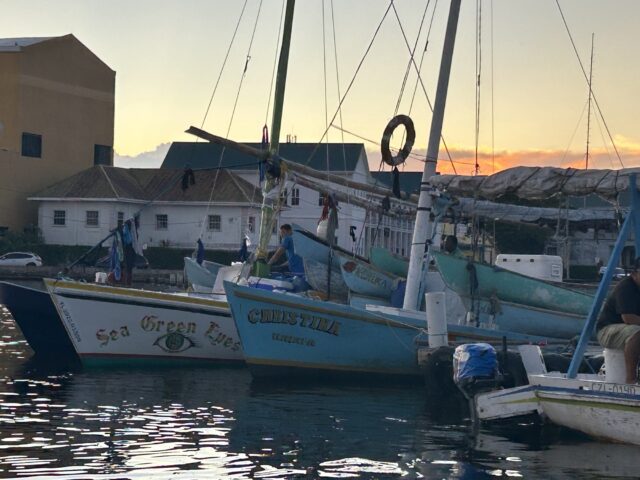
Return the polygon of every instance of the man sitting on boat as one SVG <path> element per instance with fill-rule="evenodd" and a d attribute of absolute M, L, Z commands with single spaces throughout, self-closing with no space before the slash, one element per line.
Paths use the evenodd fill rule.
<path fill-rule="evenodd" d="M 293 233 L 291 225 L 287 224 L 283 224 L 280 228 L 281 240 L 281 244 L 272 256 L 268 262 L 269 265 L 274 265 L 282 256 L 286 251 L 287 261 L 271 269 L 274 271 L 288 272 L 293 275 L 300 276 L 304 276 L 304 269 L 303 262 L 300 256 L 296 255 L 295 253 L 292 235 Z"/>
<path fill-rule="evenodd" d="M 600 344 L 606 348 L 624 350 L 626 373 L 626 383 L 637 383 L 637 366 L 640 359 L 640 256 L 634 261 L 634 270 L 616 286 L 614 290 L 607 299 L 598 319 L 597 324 L 597 337 Z"/>

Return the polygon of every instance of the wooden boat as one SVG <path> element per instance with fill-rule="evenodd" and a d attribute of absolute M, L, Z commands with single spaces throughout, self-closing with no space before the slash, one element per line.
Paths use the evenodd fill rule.
<path fill-rule="evenodd" d="M 608 262 L 607 268 L 595 296 L 567 373 L 548 372 L 537 346 L 521 347 L 523 361 L 528 375 L 529 385 L 476 395 L 474 400 L 475 412 L 480 420 L 505 419 L 531 413 L 537 413 L 555 424 L 583 432 L 592 436 L 613 441 L 640 445 L 640 387 L 636 384 L 623 383 L 626 375 L 622 351 L 605 352 L 605 374 L 578 374 L 578 368 L 583 359 L 587 344 L 594 332 L 597 319 L 625 243 L 633 225 L 636 233 L 635 242 L 636 249 L 640 252 L 640 239 L 637 233 L 640 229 L 640 197 L 636 185 L 636 177 L 632 175 L 629 182 L 632 200 L 632 209 L 626 218 Z M 614 361 L 616 352 L 621 361 L 619 365 Z"/>
<path fill-rule="evenodd" d="M 221 264 L 205 260 L 199 265 L 195 260 L 189 257 L 184 257 L 184 271 L 187 282 L 197 291 L 202 291 L 211 292 L 214 286 L 219 269 L 224 266 Z"/>
<path fill-rule="evenodd" d="M 222 296 L 158 292 L 63 280 L 44 279 L 44 283 L 76 352 L 83 364 L 112 366 L 120 364 L 145 362 L 154 364 L 202 361 L 243 362 L 242 350 L 237 332 L 226 302 Z"/>
<path fill-rule="evenodd" d="M 409 266 L 409 262 L 407 258 L 396 254 L 391 253 L 388 249 L 381 247 L 371 247 L 369 254 L 370 263 L 382 270 L 392 273 L 398 276 L 406 278 Z"/>
<path fill-rule="evenodd" d="M 435 251 L 433 255 L 440 272 L 447 286 L 453 290 L 464 299 L 479 298 L 487 300 L 494 298 L 517 304 L 561 312 L 586 316 L 593 302 L 593 296 L 586 292 L 574 290 L 552 282 L 548 282 L 496 267 L 476 262 L 470 262 L 465 259 Z M 474 284 L 474 291 L 470 290 Z"/>
<path fill-rule="evenodd" d="M 328 284 L 329 272 L 327 263 L 322 263 L 310 258 L 303 258 L 306 281 L 316 290 L 325 294 L 329 291 Z M 342 275 L 339 269 L 332 268 L 331 273 L 331 281 L 330 296 L 332 300 L 344 302 L 348 299 L 349 294 L 349 290 L 343 279 Z"/>
<path fill-rule="evenodd" d="M 328 264 L 330 257 L 332 262 L 332 266 L 336 271 L 340 271 L 340 263 L 338 257 L 334 254 L 338 253 L 344 256 L 354 256 L 353 254 L 345 249 L 338 246 L 330 246 L 327 242 L 305 229 L 295 224 L 292 226 L 293 232 L 293 238 L 295 253 L 304 259 L 310 259 L 321 263 Z M 362 261 L 369 262 L 364 257 L 358 256 L 354 257 Z M 333 249 L 333 254 L 330 253 Z"/>
<path fill-rule="evenodd" d="M 344 281 L 350 290 L 358 294 L 389 299 L 390 299 L 392 292 L 398 288 L 401 278 L 380 269 L 364 261 L 336 252 L 335 256 L 339 259 L 340 267 Z"/>
<path fill-rule="evenodd" d="M 46 290 L 37 289 L 8 282 L 0 282 L 0 303 L 6 306 L 30 346 L 34 351 L 36 356 L 49 358 L 57 360 L 77 360 L 76 351 L 61 320 L 50 296 Z"/>
<path fill-rule="evenodd" d="M 394 376 L 405 379 L 422 377 L 417 362 L 418 344 L 426 342 L 426 313 L 376 305 L 368 305 L 364 308 L 317 300 L 299 295 L 257 289 L 225 282 L 225 291 L 243 347 L 246 362 L 254 376 L 261 377 L 281 376 L 287 378 L 298 376 L 309 379 L 310 375 L 335 377 L 350 376 Z M 463 325 L 449 324 L 449 338 L 453 341 L 482 341 L 500 344 L 506 336 L 508 343 L 556 343 L 556 339 Z"/>

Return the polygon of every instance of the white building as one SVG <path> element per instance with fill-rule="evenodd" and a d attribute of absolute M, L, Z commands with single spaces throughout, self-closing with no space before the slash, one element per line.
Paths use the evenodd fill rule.
<path fill-rule="evenodd" d="M 221 158 L 222 148 L 211 143 L 174 142 L 160 169 L 130 169 L 101 166 L 95 166 L 49 187 L 29 199 L 39 202 L 38 223 L 46 243 L 66 245 L 95 245 L 119 223 L 140 211 L 140 239 L 149 246 L 194 247 L 197 239 L 201 237 L 207 249 L 238 250 L 245 235 L 256 245 L 260 224 L 261 197 L 257 159 L 228 149 Z M 408 255 L 413 227 L 413 221 L 392 219 L 374 214 L 366 215 L 365 209 L 346 203 L 339 203 L 339 227 L 336 233 L 339 246 L 365 255 L 371 245 L 385 246 L 396 253 Z M 280 146 L 280 154 L 283 158 L 359 182 L 387 186 L 384 178 L 374 178 L 370 172 L 363 144 L 336 144 L 324 145 L 287 143 Z M 275 228 L 270 246 L 277 245 L 277 227 L 285 223 L 296 224 L 315 232 L 322 210 L 322 193 L 289 182 L 285 185 L 286 201 Z M 182 190 L 182 178 L 186 165 L 194 171 L 195 184 Z M 346 190 L 333 183 L 332 188 Z"/>

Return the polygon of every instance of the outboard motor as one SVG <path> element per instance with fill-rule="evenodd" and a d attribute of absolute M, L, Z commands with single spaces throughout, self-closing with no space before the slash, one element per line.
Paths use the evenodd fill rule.
<path fill-rule="evenodd" d="M 503 378 L 499 371 L 496 351 L 493 346 L 486 343 L 476 343 L 474 344 L 466 344 L 456 347 L 453 357 L 453 370 L 454 382 L 459 389 L 468 401 L 475 432 L 478 425 L 475 416 L 474 398 L 478 393 L 490 391 L 497 389 L 502 384 Z"/>

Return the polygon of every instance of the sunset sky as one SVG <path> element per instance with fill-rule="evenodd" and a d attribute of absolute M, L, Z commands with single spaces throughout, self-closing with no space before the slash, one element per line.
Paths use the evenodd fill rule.
<path fill-rule="evenodd" d="M 116 71 L 115 149 L 119 166 L 158 166 L 170 141 L 194 139 L 183 133 L 189 125 L 200 126 L 245 0 L 3 0 L 0 18 L 1 37 L 74 35 Z M 564 26 L 555 0 L 482 0 L 480 174 L 515 165 L 584 166 L 588 88 Z M 332 17 L 333 7 L 340 87 L 343 95 L 389 4 L 389 0 L 298 0 L 296 5 L 282 133 L 296 135 L 298 142 L 319 142 L 326 127 L 323 62 L 323 6 L 326 46 L 328 118 L 333 117 L 338 103 Z M 625 166 L 640 166 L 640 3 L 636 0 L 559 0 L 585 68 L 589 69 L 591 37 L 595 33 L 593 90 Z M 387 121 L 395 114 L 409 56 L 397 18 L 391 8 L 342 107 L 343 128 L 378 143 Z M 463 0 L 443 133 L 456 162 L 458 173 L 472 173 L 475 153 L 476 0 Z M 282 0 L 263 0 L 250 56 L 229 137 L 239 141 L 259 141 L 267 110 Z M 232 49 L 204 128 L 216 134 L 226 135 L 261 0 L 248 0 Z M 449 0 L 430 0 L 415 59 L 419 63 L 434 5 L 436 10 L 421 75 L 429 95 L 433 101 Z M 594 104 L 591 112 L 591 167 L 621 168 Z M 428 0 L 395 0 L 395 6 L 408 41 L 413 47 Z M 431 118 L 423 92 L 418 87 L 411 114 L 417 129 L 416 155 L 423 157 Z M 410 71 L 398 113 L 408 113 L 416 81 L 415 70 Z M 378 169 L 379 146 L 365 141 L 372 170 Z M 452 168 L 441 150 L 439 170 L 449 172 Z M 332 127 L 329 141 L 342 141 L 340 132 Z M 405 168 L 422 169 L 421 162 L 415 158 Z M 363 141 L 345 132 L 345 142 Z"/>

